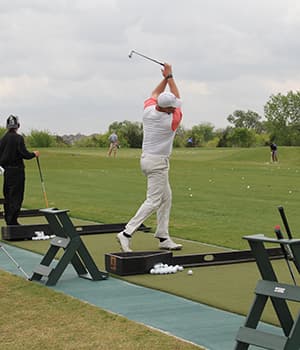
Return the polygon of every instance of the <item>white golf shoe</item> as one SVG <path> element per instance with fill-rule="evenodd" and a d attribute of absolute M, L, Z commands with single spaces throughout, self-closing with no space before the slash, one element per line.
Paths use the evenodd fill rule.
<path fill-rule="evenodd" d="M 124 233 L 123 231 L 117 234 L 117 239 L 120 245 L 123 252 L 132 252 L 132 249 L 130 247 L 130 238 L 126 237 L 123 233 Z"/>
<path fill-rule="evenodd" d="M 172 241 L 171 238 L 169 238 L 164 241 L 159 243 L 159 249 L 172 250 L 181 250 L 182 248 L 182 244 L 178 244 Z"/>

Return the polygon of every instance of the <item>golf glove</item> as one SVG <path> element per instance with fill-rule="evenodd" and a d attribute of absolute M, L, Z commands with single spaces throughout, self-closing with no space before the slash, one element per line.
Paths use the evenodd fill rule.
<path fill-rule="evenodd" d="M 5 169 L 1 166 L 0 167 L 0 176 L 4 175 L 4 173 Z"/>

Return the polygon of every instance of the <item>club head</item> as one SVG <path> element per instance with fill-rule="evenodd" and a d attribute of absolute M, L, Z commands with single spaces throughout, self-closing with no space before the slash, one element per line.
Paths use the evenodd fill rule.
<path fill-rule="evenodd" d="M 132 49 L 128 56 L 129 58 L 133 58 L 132 57 L 134 51 Z"/>

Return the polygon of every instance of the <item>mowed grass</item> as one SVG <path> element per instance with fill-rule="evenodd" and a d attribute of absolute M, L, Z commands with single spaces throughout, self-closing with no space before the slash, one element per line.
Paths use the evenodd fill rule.
<path fill-rule="evenodd" d="M 171 215 L 170 232 L 172 236 L 236 249 L 249 249 L 246 241 L 241 238 L 245 235 L 263 233 L 269 236 L 274 236 L 273 229 L 276 224 L 281 223 L 277 208 L 280 204 L 284 206 L 294 236 L 299 237 L 298 228 L 300 219 L 298 214 L 299 208 L 299 196 L 300 148 L 279 148 L 279 164 L 270 164 L 270 150 L 266 147 L 252 149 L 175 149 L 171 159 L 170 180 L 173 192 L 173 206 Z M 45 185 L 50 206 L 62 209 L 70 209 L 71 216 L 81 219 L 106 223 L 127 222 L 145 198 L 146 180 L 140 170 L 139 164 L 140 150 L 120 150 L 116 159 L 106 157 L 106 149 L 72 149 L 42 149 L 40 159 Z M 233 296 L 245 287 L 237 275 L 228 280 L 221 279 L 224 269 L 235 270 L 228 266 L 223 268 L 214 267 L 196 270 L 194 274 L 203 284 L 200 294 L 204 296 L 203 302 L 222 308 L 222 290 L 226 289 L 234 304 Z M 26 162 L 27 179 L 24 206 L 28 208 L 40 208 L 45 207 L 38 170 L 35 160 Z M 251 303 L 255 283 L 259 276 L 258 271 L 247 270 L 246 265 L 242 270 L 249 276 L 254 285 L 249 288 L 246 302 L 242 300 L 244 307 L 243 313 L 247 313 Z M 200 290 L 196 288 L 189 288 L 187 297 L 193 300 Z M 155 229 L 156 218 L 154 214 L 144 223 Z M 178 278 L 182 279 L 184 285 L 184 274 L 174 280 L 173 293 L 178 294 Z M 143 276 L 131 276 L 132 282 L 144 284 Z M 159 276 L 152 287 L 161 289 Z M 215 285 L 215 293 L 210 292 L 210 284 Z M 211 303 L 211 297 L 205 298 L 206 293 L 216 299 Z M 229 302 L 225 298 L 226 308 L 231 309 Z M 30 309 L 29 305 L 23 303 L 24 310 Z M 132 331 L 133 345 L 136 331 Z M 7 303 L 15 303 L 12 297 Z"/>
<path fill-rule="evenodd" d="M 165 349 L 170 350 L 186 350 L 201 349 L 196 346 L 146 327 L 114 314 L 109 313 L 98 308 L 47 288 L 39 284 L 27 281 L 20 277 L 14 276 L 0 271 L 0 339 L 1 349 L 10 350 L 18 350 L 22 349 L 31 350 L 72 350 L 76 349 L 80 350 L 106 350 L 110 349 L 135 350 L 146 350 L 150 349 L 157 350 Z"/>
<path fill-rule="evenodd" d="M 279 163 L 269 164 L 270 153 L 267 147 L 249 149 L 175 149 L 171 159 L 170 180 L 173 192 L 173 204 L 170 223 L 170 232 L 172 236 L 238 249 L 248 249 L 248 244 L 242 237 L 249 234 L 262 233 L 273 235 L 273 227 L 281 221 L 277 208 L 280 204 L 284 206 L 290 225 L 296 236 L 300 222 L 299 209 L 300 194 L 299 189 L 300 161 L 300 148 L 279 148 Z M 57 207 L 61 209 L 70 209 L 71 216 L 83 219 L 106 223 L 127 222 L 145 198 L 146 180 L 140 170 L 139 162 L 140 150 L 132 150 L 120 149 L 117 158 L 107 158 L 105 149 L 72 149 L 42 149 L 40 159 L 45 185 L 50 207 Z M 45 206 L 38 171 L 35 160 L 26 162 L 27 179 L 24 206 L 28 208 L 40 208 Z M 155 228 L 156 218 L 154 214 L 144 224 Z"/>

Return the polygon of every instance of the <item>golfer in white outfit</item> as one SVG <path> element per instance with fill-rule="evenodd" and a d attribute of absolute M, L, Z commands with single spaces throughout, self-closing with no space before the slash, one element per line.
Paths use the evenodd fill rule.
<path fill-rule="evenodd" d="M 169 157 L 172 151 L 175 134 L 182 118 L 180 95 L 172 73 L 172 68 L 170 64 L 165 63 L 162 71 L 163 79 L 154 90 L 150 98 L 146 100 L 144 104 L 143 123 L 143 137 L 142 154 L 140 162 L 141 168 L 147 179 L 147 197 L 134 216 L 128 223 L 123 231 L 118 234 L 117 238 L 124 252 L 131 252 L 130 244 L 130 240 L 133 234 L 137 229 L 153 212 L 157 212 L 157 228 L 154 236 L 159 240 L 159 249 L 178 250 L 182 248 L 182 244 L 177 244 L 169 237 L 169 219 L 172 201 L 172 194 L 169 182 Z M 165 92 L 167 85 L 170 91 Z"/>

